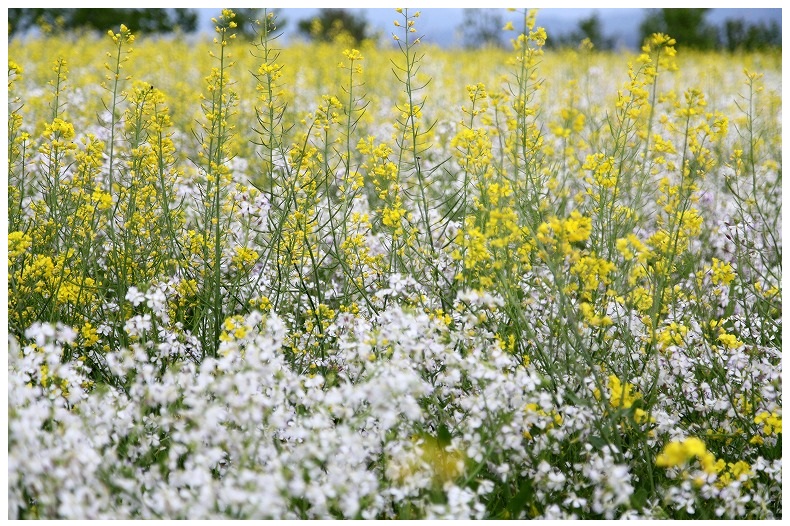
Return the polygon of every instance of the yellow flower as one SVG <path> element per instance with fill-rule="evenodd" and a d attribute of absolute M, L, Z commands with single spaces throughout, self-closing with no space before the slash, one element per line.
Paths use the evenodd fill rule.
<path fill-rule="evenodd" d="M 703 455 L 706 451 L 706 447 L 704 442 L 700 439 L 696 437 L 689 437 L 684 441 L 683 445 L 688 456 L 694 456 L 699 457 Z"/>
<path fill-rule="evenodd" d="M 721 465 L 718 471 L 722 472 L 716 484 L 720 488 L 728 485 L 735 481 L 745 481 L 743 485 L 747 488 L 751 486 L 751 482 L 748 479 L 755 474 L 751 469 L 750 464 L 741 460 L 734 463 L 726 463 L 726 469 L 723 461 L 720 461 Z"/>
<path fill-rule="evenodd" d="M 659 467 L 666 467 L 668 468 L 678 466 L 684 463 L 689 459 L 683 443 L 678 441 L 672 441 L 664 447 L 663 451 L 656 458 L 655 464 Z"/>
<path fill-rule="evenodd" d="M 91 196 L 92 201 L 96 204 L 97 208 L 102 211 L 107 210 L 112 206 L 113 202 L 112 195 L 109 193 L 102 190 L 101 188 L 97 187 L 93 192 Z"/>
<path fill-rule="evenodd" d="M 757 425 L 763 424 L 762 430 L 765 435 L 782 434 L 782 418 L 774 412 L 761 411 L 758 415 L 755 416 L 754 421 Z"/>
<path fill-rule="evenodd" d="M 406 210 L 402 207 L 400 198 L 396 198 L 392 206 L 388 206 L 383 209 L 381 214 L 382 222 L 385 226 L 392 228 L 400 227 L 401 220 L 406 214 Z"/>
<path fill-rule="evenodd" d="M 721 283 L 728 285 L 736 278 L 735 273 L 732 267 L 729 263 L 720 261 L 716 258 L 713 258 L 711 267 L 712 275 L 711 279 L 712 283 L 716 285 Z"/>
<path fill-rule="evenodd" d="M 671 468 L 681 466 L 694 459 L 698 459 L 703 470 L 710 474 L 715 474 L 719 472 L 723 469 L 725 464 L 723 460 L 717 460 L 713 454 L 707 451 L 705 443 L 700 439 L 696 437 L 689 437 L 681 441 L 673 441 L 666 445 L 663 450 L 656 458 L 655 464 L 659 467 Z"/>
<path fill-rule="evenodd" d="M 731 349 L 735 349 L 744 345 L 743 342 L 739 341 L 736 336 L 728 334 L 722 331 L 722 333 L 718 336 L 717 341 L 723 344 L 726 348 Z"/>
<path fill-rule="evenodd" d="M 232 259 L 232 263 L 236 269 L 241 270 L 247 269 L 257 262 L 259 255 L 254 249 L 247 248 L 247 247 L 240 246 L 236 248 L 236 252 Z"/>
<path fill-rule="evenodd" d="M 356 49 L 347 49 L 343 51 L 343 55 L 348 59 L 352 61 L 363 60 L 363 57 L 360 52 Z"/>
<path fill-rule="evenodd" d="M 95 344 L 99 341 L 99 337 L 96 330 L 90 322 L 86 322 L 80 330 L 80 334 L 84 339 L 84 346 L 91 346 Z"/>
<path fill-rule="evenodd" d="M 614 407 L 630 408 L 636 400 L 641 399 L 641 394 L 634 391 L 635 386 L 629 383 L 623 384 L 616 375 L 610 375 L 608 378 L 608 386 L 610 390 L 610 404 Z"/>
<path fill-rule="evenodd" d="M 8 254 L 9 258 L 16 258 L 25 252 L 32 245 L 32 238 L 24 232 L 18 231 L 8 233 Z"/>
<path fill-rule="evenodd" d="M 571 242 L 577 242 L 586 241 L 589 237 L 592 231 L 592 223 L 591 218 L 583 217 L 578 211 L 574 210 L 564 224 L 564 231 L 568 241 Z"/>
<path fill-rule="evenodd" d="M 43 134 L 44 138 L 50 139 L 54 135 L 56 139 L 60 138 L 69 141 L 75 137 L 75 130 L 72 124 L 59 118 L 55 118 L 52 123 L 45 126 L 45 130 Z"/>
<path fill-rule="evenodd" d="M 235 315 L 225 319 L 222 326 L 224 330 L 220 337 L 220 341 L 229 341 L 243 339 L 247 334 L 247 328 L 244 323 L 244 318 L 240 315 Z"/>

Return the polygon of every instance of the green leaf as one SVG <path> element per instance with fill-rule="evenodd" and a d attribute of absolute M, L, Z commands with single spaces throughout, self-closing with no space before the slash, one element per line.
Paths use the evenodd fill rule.
<path fill-rule="evenodd" d="M 440 445 L 444 447 L 451 443 L 452 436 L 447 426 L 443 422 L 439 427 L 437 433 L 437 438 Z"/>
<path fill-rule="evenodd" d="M 521 482 L 518 492 L 508 505 L 507 509 L 511 517 L 515 518 L 519 516 L 519 512 L 525 509 L 525 505 L 533 494 L 533 489 L 531 480 L 527 478 Z"/>

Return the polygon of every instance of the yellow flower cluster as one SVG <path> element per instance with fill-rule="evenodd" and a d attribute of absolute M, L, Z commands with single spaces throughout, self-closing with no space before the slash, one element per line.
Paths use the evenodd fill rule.
<path fill-rule="evenodd" d="M 115 33 L 111 30 L 108 30 L 107 35 L 116 43 L 121 43 L 132 44 L 136 38 L 125 24 L 121 24 L 119 33 Z"/>
<path fill-rule="evenodd" d="M 236 22 L 233 20 L 236 15 L 231 9 L 222 9 L 219 19 L 215 18 L 211 19 L 215 26 L 215 32 L 219 34 L 220 38 L 214 38 L 214 43 L 219 45 L 223 48 L 228 45 L 228 40 L 232 40 L 236 38 L 235 34 L 228 34 L 229 30 L 236 28 L 237 26 Z"/>
<path fill-rule="evenodd" d="M 763 425 L 762 430 L 765 435 L 776 435 L 782 433 L 782 417 L 775 412 L 762 411 L 755 416 L 754 423 L 758 425 Z"/>
<path fill-rule="evenodd" d="M 384 143 L 376 144 L 374 137 L 370 136 L 359 141 L 356 148 L 359 153 L 365 156 L 369 159 L 360 166 L 365 173 L 366 178 L 373 184 L 375 195 L 381 202 L 372 204 L 380 210 L 380 219 L 383 225 L 391 229 L 394 238 L 393 243 L 397 243 L 396 239 L 404 236 L 403 219 L 409 219 L 410 214 L 405 210 L 403 201 L 402 188 L 399 182 L 399 174 L 397 165 L 389 159 L 394 150 Z"/>
<path fill-rule="evenodd" d="M 716 285 L 721 284 L 730 285 L 736 276 L 733 268 L 730 263 L 724 262 L 714 257 L 711 264 L 711 282 Z"/>
<path fill-rule="evenodd" d="M 20 231 L 17 231 L 8 233 L 8 249 L 9 267 L 12 261 L 26 252 L 32 244 L 32 238 L 27 234 Z"/>
<path fill-rule="evenodd" d="M 259 255 L 257 251 L 247 247 L 239 246 L 235 248 L 235 253 L 230 261 L 237 272 L 246 272 L 259 260 Z"/>
<path fill-rule="evenodd" d="M 44 143 L 39 151 L 46 155 L 50 153 L 64 148 L 68 150 L 74 150 L 78 146 L 71 141 L 75 138 L 75 132 L 73 124 L 64 120 L 59 118 L 55 118 L 52 123 L 46 124 L 42 137 L 52 142 Z"/>
<path fill-rule="evenodd" d="M 562 219 L 555 216 L 550 217 L 548 221 L 542 223 L 538 228 L 536 238 L 546 249 L 555 250 L 564 255 L 569 255 L 572 251 L 571 244 L 582 243 L 588 240 L 592 231 L 592 218 L 583 216 L 578 210 L 573 210 L 567 218 Z"/>
<path fill-rule="evenodd" d="M 684 343 L 684 337 L 688 334 L 689 328 L 682 324 L 672 321 L 657 333 L 658 347 L 660 351 L 666 351 L 671 346 L 681 347 Z"/>
<path fill-rule="evenodd" d="M 754 472 L 748 462 L 741 460 L 734 462 L 727 462 L 722 459 L 716 459 L 715 455 L 708 450 L 705 444 L 701 439 L 694 437 L 689 437 L 681 441 L 672 441 L 666 445 L 655 461 L 656 466 L 667 468 L 682 467 L 696 459 L 703 471 L 708 475 L 717 475 L 715 485 L 720 488 L 724 487 L 735 481 L 742 481 L 747 488 L 751 486 L 750 478 L 754 476 Z M 705 477 L 696 477 L 693 481 L 696 486 L 701 486 L 705 481 Z"/>
<path fill-rule="evenodd" d="M 637 392 L 634 385 L 627 382 L 624 385 L 616 375 L 612 374 L 607 378 L 607 386 L 609 390 L 609 403 L 614 408 L 630 409 L 635 402 L 643 397 L 641 393 Z M 640 408 L 635 408 L 633 415 L 634 421 L 639 424 L 647 422 L 648 418 L 647 412 Z"/>
<path fill-rule="evenodd" d="M 662 451 L 656 458 L 655 464 L 659 467 L 670 468 L 684 465 L 694 459 L 699 460 L 700 464 L 704 471 L 710 474 L 715 474 L 720 470 L 714 455 L 708 451 L 704 442 L 698 438 L 694 437 L 690 437 L 680 441 L 672 441 L 665 446 Z"/>
<path fill-rule="evenodd" d="M 589 300 L 592 292 L 596 291 L 601 287 L 607 287 L 612 281 L 609 275 L 614 272 L 616 268 L 613 263 L 593 255 L 582 255 L 570 268 L 571 273 L 579 278 L 583 294 L 582 297 Z"/>

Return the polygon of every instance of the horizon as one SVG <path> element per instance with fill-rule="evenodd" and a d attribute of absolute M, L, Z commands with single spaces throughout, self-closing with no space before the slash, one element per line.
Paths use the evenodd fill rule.
<path fill-rule="evenodd" d="M 600 20 L 605 38 L 614 38 L 616 48 L 638 48 L 641 43 L 639 37 L 639 26 L 651 8 L 567 7 L 538 8 L 537 24 L 545 28 L 550 37 L 562 37 L 577 29 L 579 22 L 596 14 Z M 462 46 L 463 42 L 459 34 L 465 8 L 430 8 L 418 9 L 421 13 L 418 27 L 424 42 L 450 48 Z M 741 19 L 752 23 L 777 21 L 782 28 L 782 8 L 711 8 L 706 17 L 707 22 L 719 28 L 726 19 Z M 293 38 L 301 38 L 296 27 L 300 20 L 309 20 L 323 8 L 309 7 L 272 8 L 286 24 L 283 29 L 283 38 L 286 43 Z M 386 36 L 390 34 L 395 15 L 394 8 L 369 8 L 352 7 L 343 9 L 363 15 L 372 31 Z M 211 18 L 218 16 L 219 8 L 197 8 L 199 19 L 196 33 L 211 32 L 212 27 Z M 501 15 L 504 22 L 510 14 L 504 7 L 485 8 Z"/>
<path fill-rule="evenodd" d="M 550 39 L 560 40 L 579 30 L 579 23 L 597 15 L 603 39 L 611 40 L 613 50 L 638 50 L 641 45 L 640 25 L 652 8 L 572 7 L 538 8 L 537 24 L 545 29 Z M 421 16 L 416 26 L 423 42 L 448 49 L 465 47 L 462 31 L 465 8 L 428 7 L 420 10 Z M 782 9 L 773 7 L 757 7 L 753 8 L 709 8 L 704 21 L 720 30 L 727 19 L 739 19 L 751 24 L 777 22 L 781 32 L 782 28 Z M 396 15 L 394 8 L 379 8 L 357 7 L 341 7 L 361 17 L 367 22 L 369 30 L 382 45 L 392 44 L 391 36 Z M 283 44 L 308 39 L 298 31 L 298 23 L 316 16 L 323 7 L 305 7 L 271 8 L 285 24 L 280 24 Z M 219 15 L 221 8 L 189 7 L 197 13 L 196 29 L 191 34 L 199 36 L 213 34 L 212 18 Z M 502 22 L 513 21 L 513 14 L 503 7 L 484 8 L 500 18 Z M 162 9 L 182 9 L 187 6 L 177 6 Z M 144 0 L 139 8 L 149 8 Z M 33 28 L 29 33 L 35 35 L 38 29 Z M 506 43 L 508 39 L 502 38 L 502 44 Z M 558 0 L 559 5 L 563 5 L 563 0 Z"/>

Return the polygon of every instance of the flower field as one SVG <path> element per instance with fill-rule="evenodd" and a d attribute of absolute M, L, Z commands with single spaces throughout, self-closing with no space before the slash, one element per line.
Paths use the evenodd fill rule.
<path fill-rule="evenodd" d="M 103 36 L 56 34 L 8 42 L 8 518 L 127 518 L 416 519 L 459 518 L 781 518 L 781 250 L 781 54 L 686 53 L 670 36 L 655 34 L 638 53 L 601 53 L 583 43 L 577 50 L 543 51 L 546 35 L 532 12 L 512 12 L 512 49 L 444 50 L 422 43 L 418 11 L 393 11 L 394 46 L 280 43 L 273 15 L 260 22 L 254 43 L 234 38 L 233 12 L 227 9 L 216 21 L 216 39 L 138 37 L 124 25 Z"/>

